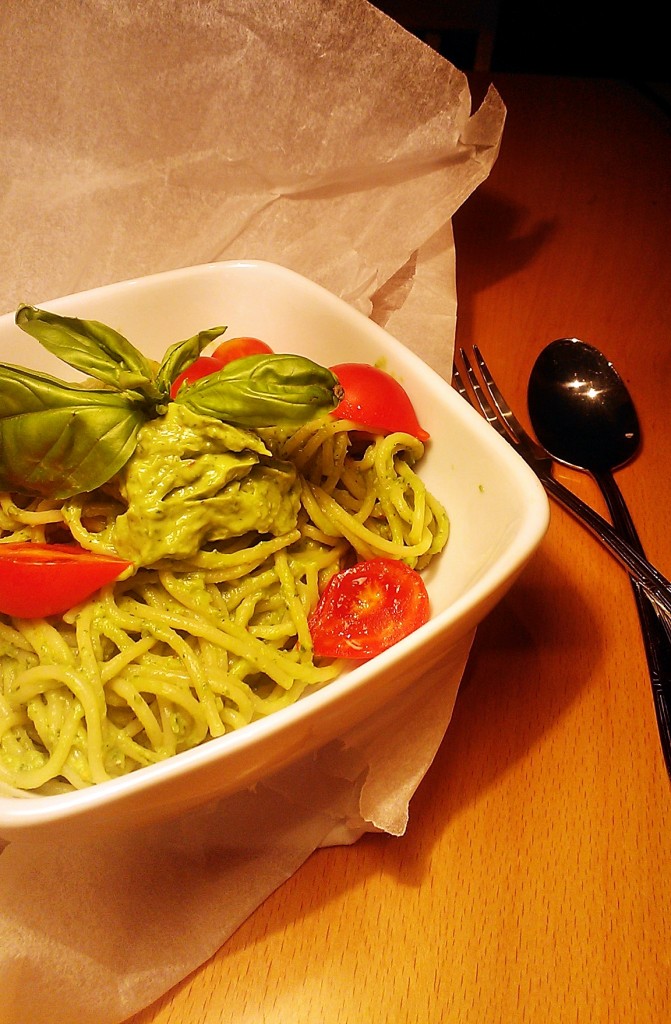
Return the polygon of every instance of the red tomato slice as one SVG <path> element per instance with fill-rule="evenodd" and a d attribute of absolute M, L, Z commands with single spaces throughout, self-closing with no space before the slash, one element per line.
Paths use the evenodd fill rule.
<path fill-rule="evenodd" d="M 400 383 L 385 371 L 368 364 L 358 363 L 344 363 L 330 367 L 344 389 L 344 397 L 340 404 L 331 414 L 335 418 L 351 420 L 360 426 L 378 432 L 388 433 L 398 431 L 409 433 L 424 442 L 431 436 L 420 425 L 410 398 Z"/>
<path fill-rule="evenodd" d="M 172 384 L 170 393 L 173 400 L 176 396 L 178 391 L 184 383 L 191 384 L 203 377 L 222 369 L 223 363 L 212 356 L 199 356 L 181 373 L 177 376 Z"/>
<path fill-rule="evenodd" d="M 31 619 L 61 614 L 90 596 L 103 586 L 119 577 L 132 563 L 121 559 L 92 553 L 75 544 L 48 544 L 21 542 L 0 544 L 0 612 L 14 617 Z"/>
<path fill-rule="evenodd" d="M 213 357 L 225 365 L 237 359 L 253 355 L 268 354 L 272 354 L 273 350 L 265 342 L 253 337 L 239 337 L 237 338 L 232 338 L 222 342 L 213 352 Z"/>
<path fill-rule="evenodd" d="M 327 585 L 309 622 L 314 652 L 319 657 L 366 659 L 382 652 L 427 622 L 429 618 L 429 598 L 424 582 L 419 573 L 402 562 L 386 558 L 376 558 L 357 564 L 334 575 Z"/>

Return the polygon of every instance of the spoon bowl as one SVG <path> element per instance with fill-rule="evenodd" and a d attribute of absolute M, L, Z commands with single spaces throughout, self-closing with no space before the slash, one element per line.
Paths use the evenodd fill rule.
<path fill-rule="evenodd" d="M 558 460 L 574 467 L 597 473 L 617 469 L 629 462 L 639 450 L 641 438 L 638 416 L 626 385 L 611 362 L 596 348 L 576 338 L 563 338 L 549 344 L 540 354 L 532 370 L 528 387 L 528 407 L 535 433 L 545 448 Z"/>

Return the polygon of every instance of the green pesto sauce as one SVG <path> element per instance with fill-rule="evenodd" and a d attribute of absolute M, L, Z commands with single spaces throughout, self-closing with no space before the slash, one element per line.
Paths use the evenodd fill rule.
<path fill-rule="evenodd" d="M 139 565 L 151 565 L 163 558 L 185 559 L 195 555 L 204 545 L 241 536 L 253 530 L 261 534 L 281 535 L 295 527 L 299 505 L 299 483 L 294 465 L 273 458 L 258 434 L 193 412 L 180 403 L 171 403 L 165 415 L 146 423 L 139 432 L 136 450 L 118 478 L 120 491 L 128 510 L 116 519 L 111 540 L 119 554 Z"/>

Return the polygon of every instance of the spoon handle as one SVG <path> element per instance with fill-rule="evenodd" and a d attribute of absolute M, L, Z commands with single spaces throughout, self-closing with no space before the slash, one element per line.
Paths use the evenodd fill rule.
<path fill-rule="evenodd" d="M 665 623 L 658 615 L 653 605 L 639 582 L 632 577 L 632 585 L 637 606 L 651 682 L 655 710 L 662 749 L 668 774 L 671 778 L 671 637 Z M 643 547 L 623 496 L 611 473 L 601 472 L 593 475 L 605 499 L 615 526 L 636 551 L 643 555 Z"/>
<path fill-rule="evenodd" d="M 541 482 L 549 494 L 588 528 L 642 587 L 665 621 L 671 624 L 671 582 L 666 578 L 642 555 L 603 517 L 559 481 L 554 478 L 550 472 L 536 464 L 534 468 Z"/>

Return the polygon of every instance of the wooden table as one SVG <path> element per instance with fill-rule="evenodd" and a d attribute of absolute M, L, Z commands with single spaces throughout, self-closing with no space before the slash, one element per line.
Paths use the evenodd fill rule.
<path fill-rule="evenodd" d="M 631 591 L 625 574 L 581 527 L 553 504 L 549 534 L 527 572 L 479 630 L 446 739 L 413 801 L 406 837 L 368 836 L 352 847 L 320 850 L 249 919 L 211 960 L 156 1004 L 132 1018 L 132 1024 L 447 1024 L 596 1024 L 661 1024 L 671 1019 L 671 790 L 660 753 L 646 667 Z M 526 378 L 538 350 L 555 337 L 576 335 L 604 349 L 620 370 L 635 396 L 646 438 L 641 456 L 618 475 L 650 557 L 671 574 L 671 431 L 668 424 L 671 389 L 671 135 L 665 114 L 628 85 L 603 81 L 501 76 L 493 78 L 509 110 L 501 154 L 489 178 L 456 216 L 459 310 L 458 342 L 478 341 L 506 392 L 524 420 Z M 557 476 L 603 510 L 590 479 L 565 468 Z"/>

